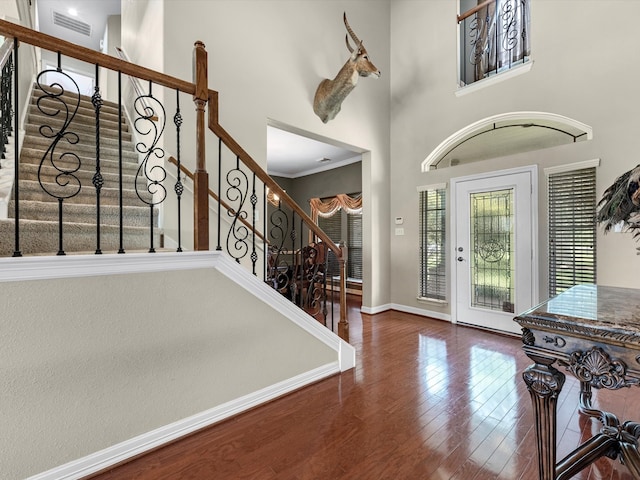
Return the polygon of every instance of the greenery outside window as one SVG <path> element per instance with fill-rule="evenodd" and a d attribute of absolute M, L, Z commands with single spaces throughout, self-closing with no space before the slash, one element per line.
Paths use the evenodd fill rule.
<path fill-rule="evenodd" d="M 446 235 L 446 189 L 442 186 L 419 187 L 419 251 L 420 273 L 419 298 L 441 301 L 446 300 L 447 283 L 446 272 L 446 251 L 445 247 Z"/>

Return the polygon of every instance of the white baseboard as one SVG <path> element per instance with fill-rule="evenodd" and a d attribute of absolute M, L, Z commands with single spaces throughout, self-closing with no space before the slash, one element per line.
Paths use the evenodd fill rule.
<path fill-rule="evenodd" d="M 403 312 L 437 319 L 451 322 L 451 318 L 450 314 L 446 314 L 429 310 L 393 303 L 390 303 L 374 307 L 361 307 L 361 312 L 367 314 L 375 314 L 390 310 L 395 310 Z"/>
<path fill-rule="evenodd" d="M 386 305 L 382 305 L 374 307 L 368 307 L 362 306 L 361 308 L 361 312 L 367 314 L 373 315 L 374 314 L 381 313 L 388 310 L 392 309 L 392 304 L 384 304 Z"/>
<path fill-rule="evenodd" d="M 437 319 L 451 322 L 451 315 L 420 308 L 397 304 L 391 304 L 391 309 L 403 312 Z"/>
<path fill-rule="evenodd" d="M 75 480 L 93 474 L 203 428 L 214 424 L 325 378 L 340 372 L 336 361 L 232 401 L 125 441 L 79 459 L 30 477 L 25 480 Z"/>

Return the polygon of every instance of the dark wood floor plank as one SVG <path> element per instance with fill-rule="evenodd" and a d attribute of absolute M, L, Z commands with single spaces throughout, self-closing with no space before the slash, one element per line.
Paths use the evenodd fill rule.
<path fill-rule="evenodd" d="M 332 377 L 196 433 L 125 464 L 93 476 L 93 480 L 238 479 L 271 480 L 415 480 L 538 480 L 536 443 L 530 396 L 522 379 L 522 372 L 531 362 L 522 351 L 520 339 L 393 311 L 375 315 L 360 314 L 356 299 L 350 298 L 351 342 L 357 349 L 356 369 Z M 558 458 L 564 456 L 600 427 L 597 422 L 579 415 L 577 408 L 578 382 L 568 375 L 565 387 L 558 400 Z M 640 417 L 640 396 L 628 389 L 621 392 L 594 392 L 594 403 L 605 408 L 612 408 L 625 419 L 635 414 Z M 573 478 L 585 480 L 632 480 L 631 476 L 620 462 L 602 459 Z"/>

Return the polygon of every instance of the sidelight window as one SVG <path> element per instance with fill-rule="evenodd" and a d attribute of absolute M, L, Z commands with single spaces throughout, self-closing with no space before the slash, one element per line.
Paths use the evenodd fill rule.
<path fill-rule="evenodd" d="M 445 248 L 446 230 L 446 191 L 444 187 L 425 187 L 419 190 L 419 250 L 420 274 L 419 297 L 432 300 L 446 300 L 446 252 Z"/>

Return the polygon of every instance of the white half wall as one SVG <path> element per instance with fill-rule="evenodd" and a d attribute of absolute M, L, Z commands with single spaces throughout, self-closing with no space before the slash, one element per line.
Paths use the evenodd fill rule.
<path fill-rule="evenodd" d="M 0 422 L 4 429 L 0 441 L 0 468 L 2 479 L 15 480 L 33 476 L 40 479 L 78 478 L 145 450 L 355 365 L 355 350 L 301 311 L 293 311 L 290 303 L 218 251 L 189 253 L 141 254 L 0 259 L 1 316 L 0 361 Z"/>

